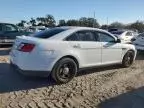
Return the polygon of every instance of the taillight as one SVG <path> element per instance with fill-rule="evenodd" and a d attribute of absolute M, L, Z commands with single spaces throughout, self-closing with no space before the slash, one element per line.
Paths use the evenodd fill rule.
<path fill-rule="evenodd" d="M 22 43 L 18 46 L 18 50 L 24 52 L 30 52 L 34 49 L 35 45 L 35 44 L 26 43 Z"/>

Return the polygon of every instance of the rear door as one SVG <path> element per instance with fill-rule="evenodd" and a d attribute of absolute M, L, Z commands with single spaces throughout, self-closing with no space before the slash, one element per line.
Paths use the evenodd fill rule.
<path fill-rule="evenodd" d="M 81 62 L 83 67 L 92 66 L 100 65 L 101 63 L 101 42 L 98 41 L 98 36 L 94 31 L 86 30 L 82 30 L 84 31 L 79 31 L 71 35 L 67 40 L 68 40 L 70 45 L 72 46 L 74 51 L 79 53 L 80 57 L 80 62 Z"/>

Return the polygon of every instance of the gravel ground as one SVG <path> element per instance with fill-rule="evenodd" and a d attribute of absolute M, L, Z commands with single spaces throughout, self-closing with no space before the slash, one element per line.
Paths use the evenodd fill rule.
<path fill-rule="evenodd" d="M 60 85 L 56 85 L 51 78 L 26 77 L 18 73 L 10 68 L 9 63 L 8 57 L 9 48 L 1 48 L 0 51 L 0 108 L 144 108 L 144 87 L 143 89 L 144 83 L 144 53 L 138 54 L 137 58 L 133 66 L 129 68 L 122 68 L 118 65 L 98 68 L 83 71 L 79 72 L 77 76 L 70 82 L 66 84 Z"/>

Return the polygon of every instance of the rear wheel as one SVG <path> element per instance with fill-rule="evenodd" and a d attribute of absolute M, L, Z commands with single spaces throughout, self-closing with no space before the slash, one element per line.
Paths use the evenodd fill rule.
<path fill-rule="evenodd" d="M 123 67 L 128 67 L 132 65 L 134 58 L 134 52 L 132 51 L 128 51 L 125 55 L 122 62 Z"/>
<path fill-rule="evenodd" d="M 52 74 L 51 74 L 53 79 L 58 83 L 66 83 L 73 79 L 73 78 L 76 74 L 77 70 L 78 70 L 77 65 L 73 59 L 68 58 L 64 58 L 62 59 L 56 63 L 56 64 L 53 69 Z"/>

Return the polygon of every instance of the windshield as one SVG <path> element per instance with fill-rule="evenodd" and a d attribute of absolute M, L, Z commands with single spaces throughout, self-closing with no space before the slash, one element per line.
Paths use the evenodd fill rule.
<path fill-rule="evenodd" d="M 124 31 L 115 31 L 110 33 L 117 35 L 122 35 L 120 34 L 124 33 Z"/>
<path fill-rule="evenodd" d="M 68 29 L 60 28 L 52 28 L 54 29 L 45 30 L 37 33 L 33 35 L 33 37 L 42 38 L 49 38 L 64 31 Z"/>

